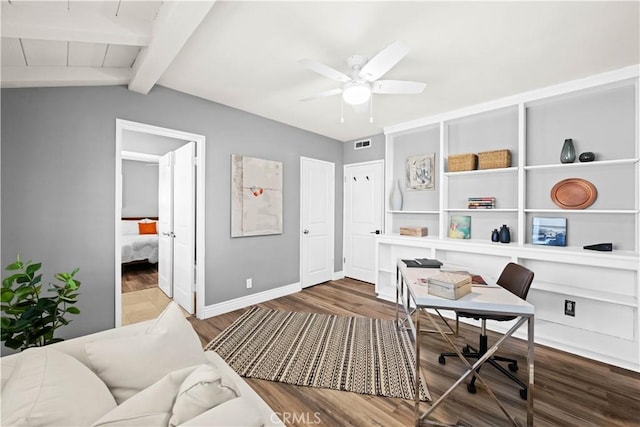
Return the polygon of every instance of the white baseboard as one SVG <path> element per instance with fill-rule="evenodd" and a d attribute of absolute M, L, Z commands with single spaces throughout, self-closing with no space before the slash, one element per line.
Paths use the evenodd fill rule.
<path fill-rule="evenodd" d="M 344 278 L 345 276 L 343 271 L 333 272 L 333 279 L 331 280 L 339 280 Z"/>
<path fill-rule="evenodd" d="M 205 319 L 260 303 L 298 292 L 302 290 L 300 281 L 292 284 L 253 294 L 227 301 L 207 306 L 204 309 L 203 318 Z"/>

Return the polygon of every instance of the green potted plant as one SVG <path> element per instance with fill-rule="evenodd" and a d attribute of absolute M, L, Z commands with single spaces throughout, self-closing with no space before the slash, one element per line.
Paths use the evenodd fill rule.
<path fill-rule="evenodd" d="M 23 263 L 18 256 L 16 261 L 5 268 L 9 273 L 8 277 L 3 279 L 0 297 L 1 325 L 0 339 L 8 348 L 24 350 L 28 348 L 42 346 L 61 341 L 64 339 L 53 337 L 56 329 L 71 322 L 64 317 L 68 314 L 78 315 L 80 311 L 76 306 L 80 282 L 73 278 L 79 269 L 75 269 L 70 273 L 57 273 L 53 276 L 62 284 L 50 283 L 48 287 L 49 296 L 42 296 L 42 274 L 38 274 L 42 264 L 29 262 Z"/>

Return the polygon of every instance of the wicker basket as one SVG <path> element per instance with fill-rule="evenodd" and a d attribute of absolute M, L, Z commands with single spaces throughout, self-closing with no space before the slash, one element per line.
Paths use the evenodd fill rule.
<path fill-rule="evenodd" d="M 500 150 L 485 152 L 478 153 L 478 169 L 506 168 L 511 166 L 511 155 L 510 151 L 505 149 L 506 150 Z"/>
<path fill-rule="evenodd" d="M 452 155 L 448 156 L 448 172 L 453 172 L 468 171 L 477 169 L 478 163 L 478 155 L 471 153 L 467 154 Z"/>

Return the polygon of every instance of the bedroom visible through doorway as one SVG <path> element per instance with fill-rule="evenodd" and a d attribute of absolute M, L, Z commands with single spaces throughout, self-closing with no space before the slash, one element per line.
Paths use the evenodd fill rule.
<path fill-rule="evenodd" d="M 116 326 L 152 319 L 161 313 L 174 296 L 185 312 L 185 316 L 192 314 L 198 315 L 197 307 L 204 307 L 204 269 L 195 257 L 204 241 L 196 237 L 197 229 L 204 229 L 204 218 L 196 223 L 196 212 L 204 206 L 204 188 L 196 189 L 196 182 L 204 179 L 204 171 L 197 168 L 196 154 L 204 156 L 204 140 L 203 136 L 131 122 L 116 120 L 117 179 L 116 187 Z M 167 182 L 166 167 L 177 170 L 174 184 L 173 177 Z M 175 195 L 178 214 L 174 215 L 174 185 L 177 189 Z M 191 193 L 190 200 L 183 200 L 184 193 Z M 190 204 L 192 208 L 184 210 L 184 206 Z M 188 158 L 179 153 L 188 153 Z"/>

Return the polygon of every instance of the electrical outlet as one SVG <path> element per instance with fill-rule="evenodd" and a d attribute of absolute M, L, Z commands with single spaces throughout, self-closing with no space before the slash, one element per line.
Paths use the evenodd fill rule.
<path fill-rule="evenodd" d="M 564 309 L 564 314 L 568 316 L 575 317 L 575 313 L 576 305 L 575 301 L 565 300 Z"/>
<path fill-rule="evenodd" d="M 252 288 L 252 278 L 247 278 L 246 281 L 246 288 L 248 289 Z"/>

